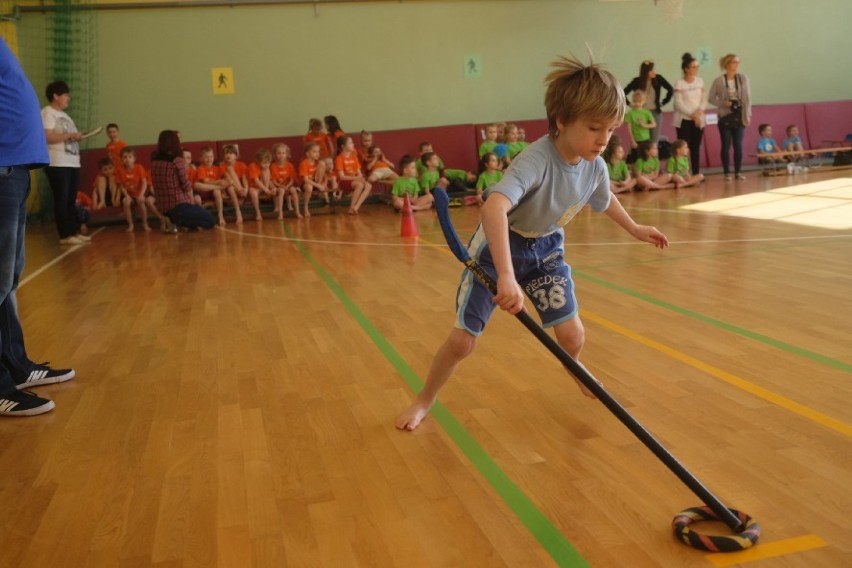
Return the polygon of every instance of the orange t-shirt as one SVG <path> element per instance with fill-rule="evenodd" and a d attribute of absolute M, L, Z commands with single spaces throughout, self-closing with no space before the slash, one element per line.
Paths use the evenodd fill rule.
<path fill-rule="evenodd" d="M 362 163 L 366 164 L 370 159 L 369 148 L 367 147 L 361 146 L 357 148 L 358 156 Z"/>
<path fill-rule="evenodd" d="M 304 142 L 306 146 L 310 143 L 318 143 L 320 150 L 320 158 L 331 157 L 330 142 L 328 135 L 324 132 L 314 133 L 309 131 L 304 138 Z"/>
<path fill-rule="evenodd" d="M 110 142 L 106 144 L 106 149 L 108 156 L 111 160 L 113 164 L 118 168 L 121 164 L 121 160 L 120 153 L 123 148 L 127 147 L 127 143 L 121 140 L 117 140 L 114 142 Z"/>
<path fill-rule="evenodd" d="M 116 168 L 116 180 L 127 193 L 131 197 L 136 198 L 140 196 L 142 192 L 143 181 L 147 181 L 148 175 L 144 167 L 136 163 L 130 171 L 125 170 L 124 166 Z"/>
<path fill-rule="evenodd" d="M 244 162 L 237 160 L 233 165 L 234 171 L 238 178 L 242 178 L 246 175 L 248 168 Z M 229 165 L 224 161 L 220 166 L 222 177 L 224 177 L 228 169 Z"/>
<path fill-rule="evenodd" d="M 317 169 L 318 163 L 312 161 L 308 159 L 301 160 L 299 167 L 299 175 L 302 180 L 313 179 L 315 175 Z"/>
<path fill-rule="evenodd" d="M 196 175 L 196 181 L 210 183 L 220 180 L 223 176 L 222 169 L 216 165 L 209 166 L 201 165 L 196 170 L 195 177 Z"/>
<path fill-rule="evenodd" d="M 288 161 L 283 165 L 279 165 L 273 162 L 270 166 L 270 175 L 273 182 L 280 185 L 285 185 L 289 182 L 297 183 L 298 181 L 295 169 L 292 163 Z"/>
<path fill-rule="evenodd" d="M 344 175 L 354 177 L 361 174 L 361 164 L 355 151 L 348 154 L 339 154 L 335 160 L 335 171 L 338 173 L 342 171 Z"/>
<path fill-rule="evenodd" d="M 81 206 L 89 208 L 93 207 L 93 202 L 90 196 L 85 193 L 78 191 L 76 196 L 76 200 Z"/>
<path fill-rule="evenodd" d="M 197 178 L 197 170 L 195 166 L 189 163 L 186 168 L 186 172 L 187 178 L 191 186 L 194 184 Z"/>
<path fill-rule="evenodd" d="M 258 163 L 254 162 L 248 166 L 247 174 L 247 178 L 250 184 L 260 187 L 257 182 L 261 178 L 263 174 L 263 169 Z"/>

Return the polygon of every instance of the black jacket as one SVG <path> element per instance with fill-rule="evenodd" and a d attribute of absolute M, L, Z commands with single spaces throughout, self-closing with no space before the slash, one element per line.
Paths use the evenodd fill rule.
<path fill-rule="evenodd" d="M 656 109 L 661 111 L 663 107 L 670 101 L 673 95 L 673 87 L 665 78 L 658 74 L 652 80 L 652 84 L 655 94 L 655 103 Z M 625 88 L 625 95 L 629 95 L 633 90 L 644 90 L 644 87 L 641 83 L 640 77 L 635 77 Z M 661 102 L 660 96 L 662 88 L 667 91 Z"/>

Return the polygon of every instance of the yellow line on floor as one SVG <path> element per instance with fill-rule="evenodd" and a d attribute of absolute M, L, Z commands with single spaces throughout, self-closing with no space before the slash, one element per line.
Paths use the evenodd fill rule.
<path fill-rule="evenodd" d="M 827 428 L 834 430 L 848 437 L 852 437 L 852 425 L 843 422 L 743 379 L 706 363 L 621 326 L 589 311 L 582 310 L 582 318 L 596 323 L 617 333 L 658 351 L 762 399 L 772 403 Z"/>
<path fill-rule="evenodd" d="M 815 535 L 807 535 L 768 543 L 759 543 L 753 547 L 740 552 L 728 553 L 717 553 L 706 555 L 705 558 L 717 568 L 726 567 L 769 558 L 782 556 L 806 551 L 824 547 L 829 545 L 823 539 Z"/>

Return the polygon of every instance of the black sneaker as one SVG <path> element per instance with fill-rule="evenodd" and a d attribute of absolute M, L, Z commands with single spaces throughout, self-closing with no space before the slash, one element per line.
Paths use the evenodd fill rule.
<path fill-rule="evenodd" d="M 53 401 L 39 397 L 33 393 L 26 391 L 19 391 L 12 394 L 0 398 L 0 416 L 32 416 L 42 414 L 48 412 L 56 406 Z"/>
<path fill-rule="evenodd" d="M 38 364 L 34 364 L 33 368 L 27 377 L 20 381 L 16 387 L 20 390 L 26 388 L 63 382 L 70 380 L 76 375 L 74 369 L 53 369 L 49 367 L 49 362 Z"/>

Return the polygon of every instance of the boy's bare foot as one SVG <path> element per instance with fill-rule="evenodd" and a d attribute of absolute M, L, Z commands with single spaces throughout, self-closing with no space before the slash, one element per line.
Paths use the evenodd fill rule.
<path fill-rule="evenodd" d="M 403 414 L 398 417 L 395 424 L 396 428 L 401 430 L 412 431 L 416 429 L 427 415 L 432 405 L 427 405 L 418 400 L 409 407 Z"/>
<path fill-rule="evenodd" d="M 598 399 L 580 380 L 575 377 L 573 377 L 582 393 L 585 396 L 592 399 Z"/>
<path fill-rule="evenodd" d="M 284 218 L 283 213 L 279 213 L 277 219 L 279 220 L 283 220 Z"/>
<path fill-rule="evenodd" d="M 226 226 L 226 222 L 224 218 L 220 216 L 219 221 L 219 225 L 220 227 L 224 227 Z"/>
<path fill-rule="evenodd" d="M 262 222 L 263 220 L 262 216 L 259 214 L 257 214 L 255 220 L 258 222 Z"/>
<path fill-rule="evenodd" d="M 304 217 L 308 218 L 312 216 L 311 215 L 310 212 L 306 209 L 304 213 Z"/>
<path fill-rule="evenodd" d="M 298 219 L 302 219 L 303 217 L 303 215 L 299 212 L 297 210 L 296 216 Z"/>
<path fill-rule="evenodd" d="M 236 223 L 241 225 L 242 223 L 243 225 L 243 218 L 242 216 L 238 216 L 236 219 Z"/>
<path fill-rule="evenodd" d="M 143 226 L 145 232 L 150 232 L 151 230 L 150 226 L 146 224 L 146 225 Z"/>
<path fill-rule="evenodd" d="M 126 228 L 126 232 L 130 233 L 134 232 L 134 227 L 133 225 L 129 225 L 127 229 Z"/>

